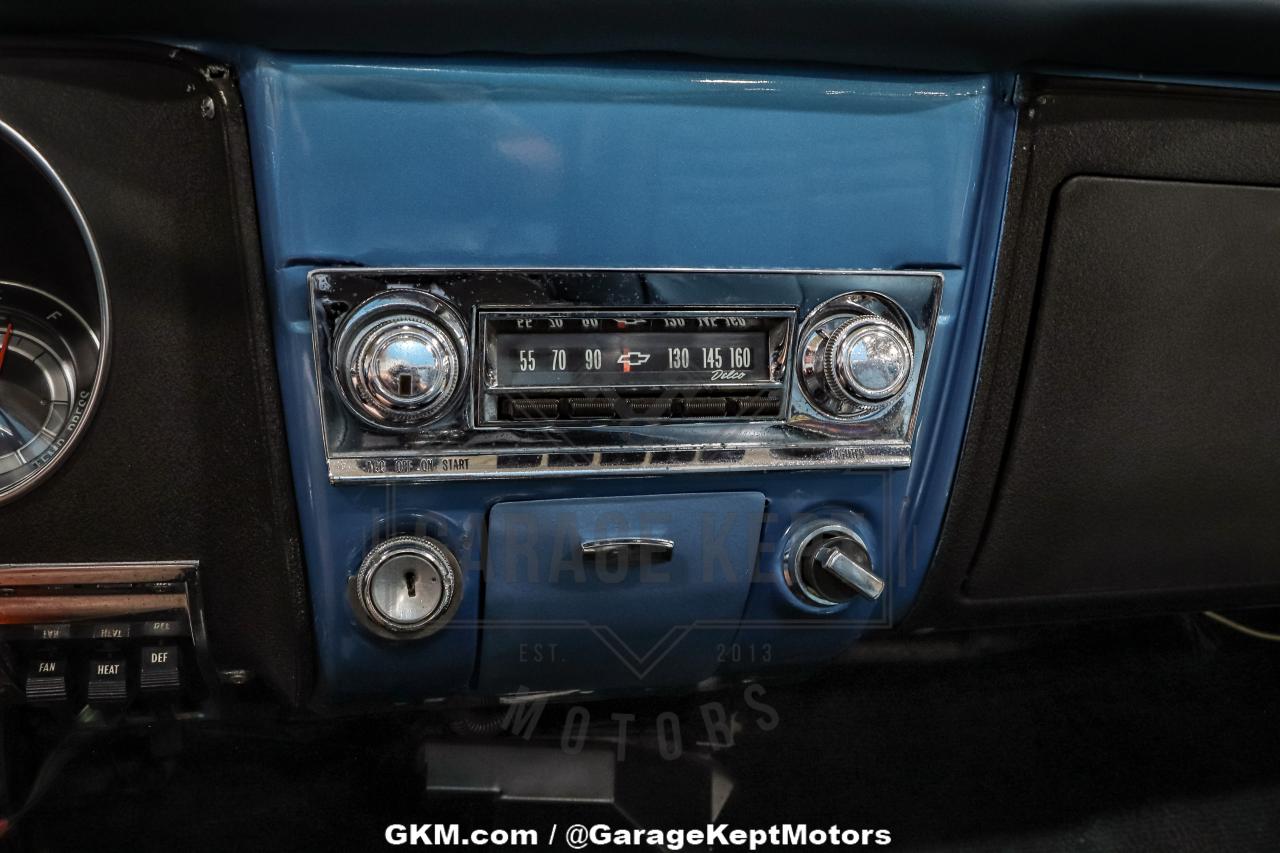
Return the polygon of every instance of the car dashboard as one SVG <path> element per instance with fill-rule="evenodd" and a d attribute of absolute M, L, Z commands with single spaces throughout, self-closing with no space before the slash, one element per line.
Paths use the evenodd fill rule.
<path fill-rule="evenodd" d="M 835 709 L 794 711 L 823 741 L 862 740 L 839 710 L 916 670 L 958 679 L 971 658 L 1039 661 L 1084 695 L 1068 650 L 1110 634 L 1188 632 L 1249 656 L 1255 649 L 1226 626 L 1262 633 L 1279 596 L 1274 388 L 1280 112 L 1268 55 L 1176 52 L 1193 35 L 1174 26 L 1131 55 L 1082 38 L 997 42 L 935 4 L 938 50 L 921 51 L 920 20 L 882 8 L 848 42 L 824 34 L 810 4 L 774 40 L 733 18 L 720 33 L 690 20 L 672 31 L 619 20 L 560 29 L 520 8 L 489 29 L 478 4 L 428 32 L 391 3 L 370 21 L 333 2 L 332 18 L 273 35 L 266 7 L 215 18 L 142 5 L 112 38 L 80 36 L 89 11 L 13 19 L 0 66 L 0 631 L 5 740 L 4 809 L 29 818 L 32 850 L 79 844 L 75 830 L 41 824 L 42 761 L 76 740 L 251 735 L 349 743 L 352 729 L 397 733 L 390 751 L 427 792 L 434 821 L 474 819 L 466 792 L 511 804 L 609 802 L 642 830 L 664 823 L 622 796 L 624 772 L 679 790 L 696 778 L 702 822 L 725 807 L 717 772 L 668 754 L 663 733 L 679 713 L 702 720 L 698 749 L 713 755 L 726 701 L 762 733 L 778 723 L 765 696 L 819 696 L 834 671 L 846 680 Z M 613 723 L 582 741 L 625 748 L 629 721 L 656 737 L 659 770 L 586 761 L 574 726 L 594 714 Z M 394 844 L 408 813 L 371 810 L 349 844 Z M 790 760 L 775 756 L 738 773 L 739 822 L 766 813 L 749 780 Z M 883 799 L 864 825 L 898 816 L 894 840 L 910 847 L 921 815 Z M 1017 13 L 1003 28 L 1072 19 L 1079 3 Z M 1205 9 L 1207 33 L 1225 39 L 1248 21 Z M 236 831 L 289 848 L 307 835 L 273 836 L 248 817 Z M 529 722 L 545 713 L 567 721 L 542 739 Z"/>

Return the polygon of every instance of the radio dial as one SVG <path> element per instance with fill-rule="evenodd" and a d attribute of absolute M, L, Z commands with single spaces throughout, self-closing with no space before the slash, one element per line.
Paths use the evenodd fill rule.
<path fill-rule="evenodd" d="M 384 428 L 404 430 L 419 427 L 445 414 L 460 389 L 466 362 L 465 334 L 461 322 L 444 302 L 428 294 L 411 291 L 382 294 L 359 305 L 344 322 L 336 334 L 333 356 L 335 376 L 348 406 L 365 422 Z"/>

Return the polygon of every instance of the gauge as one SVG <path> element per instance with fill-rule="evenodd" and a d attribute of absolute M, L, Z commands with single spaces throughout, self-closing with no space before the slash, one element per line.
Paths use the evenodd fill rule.
<path fill-rule="evenodd" d="M 110 312 L 102 264 L 87 221 L 68 188 L 49 163 L 17 130 L 0 120 L 0 191 L 6 202 L 0 209 L 0 505 L 19 497 L 54 471 L 80 439 L 95 407 L 105 375 L 109 348 Z"/>
<path fill-rule="evenodd" d="M 100 340 L 90 325 L 65 303 L 41 289 L 21 283 L 0 281 L 0 497 L 22 488 L 50 467 L 73 441 L 86 420 L 92 401 L 101 352 Z"/>

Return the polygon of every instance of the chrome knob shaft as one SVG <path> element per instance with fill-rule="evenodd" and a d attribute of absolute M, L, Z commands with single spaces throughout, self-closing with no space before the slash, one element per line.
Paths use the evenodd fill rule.
<path fill-rule="evenodd" d="M 860 541 L 853 537 L 837 537 L 820 548 L 813 556 L 807 568 L 811 587 L 829 588 L 828 580 L 833 579 L 848 590 L 875 601 L 883 594 L 885 582 L 871 571 L 871 561 Z M 841 589 L 836 597 L 852 598 Z"/>

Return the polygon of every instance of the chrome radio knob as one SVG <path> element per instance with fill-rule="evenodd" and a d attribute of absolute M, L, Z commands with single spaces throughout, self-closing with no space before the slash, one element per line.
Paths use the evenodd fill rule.
<path fill-rule="evenodd" d="M 905 391 L 912 369 L 914 356 L 911 342 L 906 333 L 893 322 L 873 312 L 854 315 L 843 314 L 830 317 L 809 330 L 803 343 L 799 361 L 802 385 L 807 396 L 822 412 L 839 417 L 858 417 L 873 413 L 895 402 Z"/>
<path fill-rule="evenodd" d="M 805 526 L 791 536 L 784 554 L 786 578 L 793 591 L 806 603 L 817 606 L 833 606 L 845 603 L 860 595 L 872 601 L 878 600 L 884 591 L 886 582 L 875 573 L 872 560 L 865 544 L 859 535 L 843 523 L 819 521 Z"/>
<path fill-rule="evenodd" d="M 431 295 L 415 291 L 391 292 L 375 296 L 355 308 L 342 322 L 335 335 L 332 357 L 334 377 L 346 403 L 357 416 L 373 426 L 398 430 L 415 429 L 444 415 L 460 394 L 466 366 L 466 334 L 460 319 L 446 303 Z"/>
<path fill-rule="evenodd" d="M 826 351 L 826 375 L 831 387 L 851 402 L 859 404 L 879 403 L 897 395 L 905 386 L 912 364 L 912 349 L 904 334 L 888 322 L 878 318 L 863 317 L 850 320 L 837 329 Z"/>
<path fill-rule="evenodd" d="M 444 626 L 453 615 L 461 598 L 461 572 L 457 560 L 447 548 L 435 540 L 424 537 L 399 536 L 379 544 L 364 559 L 354 581 L 355 598 L 361 615 L 374 627 L 395 636 L 425 636 Z"/>

